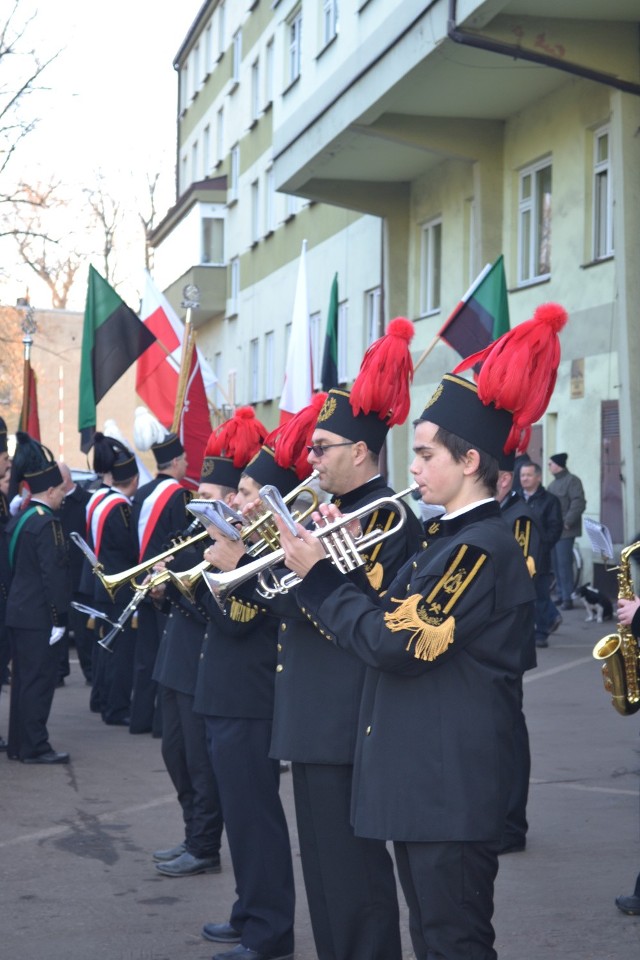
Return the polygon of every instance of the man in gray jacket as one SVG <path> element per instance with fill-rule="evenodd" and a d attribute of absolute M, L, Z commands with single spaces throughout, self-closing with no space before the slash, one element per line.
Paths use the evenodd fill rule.
<path fill-rule="evenodd" d="M 556 575 L 557 587 L 562 603 L 562 610 L 572 609 L 573 573 L 573 548 L 575 537 L 582 535 L 581 517 L 586 507 L 586 501 L 582 484 L 579 478 L 566 469 L 568 454 L 560 453 L 551 456 L 549 460 L 549 470 L 555 477 L 546 489 L 560 500 L 563 520 L 563 531 L 554 548 L 553 564 Z"/>

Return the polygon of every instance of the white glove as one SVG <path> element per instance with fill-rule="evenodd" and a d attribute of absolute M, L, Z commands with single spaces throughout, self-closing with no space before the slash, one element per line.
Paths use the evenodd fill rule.
<path fill-rule="evenodd" d="M 19 494 L 16 494 L 12 499 L 9 506 L 10 514 L 13 516 L 17 515 L 20 511 L 23 505 L 26 497 Z"/>
<path fill-rule="evenodd" d="M 52 628 L 49 640 L 49 645 L 53 645 L 62 639 L 65 633 L 65 627 L 56 627 L 52 627 Z"/>

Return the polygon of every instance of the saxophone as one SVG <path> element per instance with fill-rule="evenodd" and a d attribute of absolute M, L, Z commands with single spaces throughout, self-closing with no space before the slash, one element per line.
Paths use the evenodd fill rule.
<path fill-rule="evenodd" d="M 640 652 L 637 640 L 628 627 L 618 623 L 616 632 L 603 637 L 594 647 L 593 656 L 596 660 L 603 661 L 602 670 L 605 690 L 611 693 L 614 709 L 623 716 L 629 716 L 640 710 Z M 629 558 L 634 551 L 640 547 L 640 540 L 621 550 L 621 557 L 618 569 L 618 599 L 634 599 L 634 590 L 630 570 Z"/>

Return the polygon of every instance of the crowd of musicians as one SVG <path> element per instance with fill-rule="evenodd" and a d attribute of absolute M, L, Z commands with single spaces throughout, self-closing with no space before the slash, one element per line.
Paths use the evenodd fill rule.
<path fill-rule="evenodd" d="M 214 960 L 290 960 L 294 954 L 294 880 L 287 824 L 278 792 L 281 763 L 290 763 L 304 884 L 318 960 L 402 960 L 395 868 L 409 909 L 409 931 L 416 960 L 494 960 L 493 890 L 500 852 L 525 848 L 529 752 L 522 702 L 522 672 L 535 664 L 534 601 L 535 520 L 524 502 L 508 491 L 514 454 L 546 407 L 559 361 L 557 333 L 567 317 L 558 305 L 547 305 L 518 329 L 530 348 L 511 352 L 511 334 L 459 366 L 481 369 L 475 380 L 447 373 L 414 424 L 412 476 L 422 502 L 441 507 L 437 517 L 422 524 L 379 474 L 379 458 L 389 430 L 409 416 L 411 324 L 398 318 L 368 351 L 351 390 L 331 389 L 270 435 L 248 407 L 213 432 L 205 451 L 196 500 L 227 505 L 240 514 L 214 524 L 205 509 L 194 522 L 184 481 L 187 465 L 180 437 L 159 427 L 150 443 L 158 473 L 141 486 L 136 455 L 122 440 L 96 433 L 92 461 L 102 483 L 90 494 L 75 488 L 45 449 L 20 433 L 11 469 L 13 489 L 26 484 L 30 494 L 12 514 L 4 494 L 3 603 L 11 669 L 11 711 L 6 749 L 10 759 L 47 765 L 69 761 L 48 742 L 47 721 L 59 674 L 64 630 L 72 629 L 83 673 L 91 682 L 91 707 L 108 723 L 161 737 L 162 755 L 182 809 L 185 838 L 153 854 L 158 872 L 175 878 L 220 870 L 221 834 L 226 833 L 237 897 L 229 916 L 214 916 L 201 931 L 214 945 Z M 291 527 L 259 500 L 263 486 L 274 486 L 292 509 L 314 490 L 321 495 L 310 516 Z M 337 529 L 351 562 L 353 538 L 364 538 L 354 564 L 329 555 L 327 531 Z M 0 474 L 7 470 L 6 433 L 0 433 Z M 88 549 L 68 545 L 71 529 L 81 533 Z M 273 589 L 257 571 L 268 568 Z"/>

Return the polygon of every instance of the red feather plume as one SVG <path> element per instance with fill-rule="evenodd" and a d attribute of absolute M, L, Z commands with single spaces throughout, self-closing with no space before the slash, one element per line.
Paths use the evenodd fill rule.
<path fill-rule="evenodd" d="M 307 478 L 312 471 L 308 461 L 307 445 L 311 444 L 312 435 L 316 425 L 319 413 L 328 395 L 325 391 L 314 395 L 310 404 L 297 413 L 278 428 L 275 444 L 275 460 L 278 465 L 284 468 L 293 468 L 301 481 Z"/>
<path fill-rule="evenodd" d="M 558 334 L 567 321 L 567 312 L 559 304 L 549 303 L 537 308 L 532 318 L 513 328 L 483 350 L 465 359 L 454 368 L 455 374 L 481 362 L 482 366 L 477 376 L 478 396 L 484 404 L 493 402 L 497 408 L 513 412 L 513 426 L 504 448 L 507 453 L 520 447 L 526 449 L 531 427 L 546 410 L 555 385 L 560 358 L 560 346 Z"/>
<path fill-rule="evenodd" d="M 246 466 L 260 448 L 267 434 L 267 429 L 255 415 L 255 411 L 251 406 L 237 408 L 233 417 L 226 421 L 212 433 L 205 449 L 204 456 L 220 456 L 232 459 L 234 467 L 239 468 Z"/>
<path fill-rule="evenodd" d="M 350 392 L 350 402 L 355 414 L 374 412 L 390 426 L 403 423 L 407 418 L 410 407 L 410 386 L 413 379 L 413 365 L 409 345 L 415 331 L 413 323 L 406 318 L 398 317 L 390 322 L 386 334 L 371 345 L 366 352 L 357 377 Z"/>

